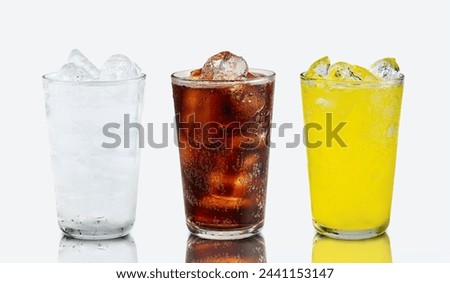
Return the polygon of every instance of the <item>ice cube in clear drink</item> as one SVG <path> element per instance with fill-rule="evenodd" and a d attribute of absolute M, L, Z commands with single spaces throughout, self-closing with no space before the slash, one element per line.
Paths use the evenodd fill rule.
<path fill-rule="evenodd" d="M 94 79 L 85 69 L 76 65 L 72 63 L 68 63 L 64 65 L 63 65 L 60 70 L 56 73 L 56 78 L 57 80 L 66 81 L 90 81 Z"/>
<path fill-rule="evenodd" d="M 101 70 L 99 80 L 102 81 L 110 81 L 123 80 L 137 78 L 140 74 L 140 69 L 136 67 L 137 65 L 130 60 L 127 56 L 119 54 L 111 56 L 104 64 Z"/>
<path fill-rule="evenodd" d="M 100 71 L 94 64 L 89 61 L 85 55 L 81 53 L 78 49 L 73 49 L 70 54 L 68 59 L 68 63 L 72 63 L 79 67 L 83 68 L 92 78 L 97 79 L 98 79 L 99 75 L 100 75 Z"/>

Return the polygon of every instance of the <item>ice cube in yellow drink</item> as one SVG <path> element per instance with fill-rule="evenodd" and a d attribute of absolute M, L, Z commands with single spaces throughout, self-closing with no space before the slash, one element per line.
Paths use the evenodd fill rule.
<path fill-rule="evenodd" d="M 315 227 L 321 233 L 332 237 L 353 239 L 373 237 L 385 231 L 389 223 L 397 145 L 397 141 L 403 86 L 403 76 L 389 80 L 380 78 L 361 67 L 340 62 L 330 66 L 328 77 L 316 79 L 302 76 L 301 86 L 306 138 L 309 142 L 307 151 L 312 214 Z M 340 144 L 337 138 L 333 138 L 332 131 L 341 123 L 345 123 L 337 134 L 342 140 Z"/>

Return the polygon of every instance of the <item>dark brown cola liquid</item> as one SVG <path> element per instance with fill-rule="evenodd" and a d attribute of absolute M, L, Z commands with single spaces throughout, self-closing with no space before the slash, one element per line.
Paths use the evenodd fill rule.
<path fill-rule="evenodd" d="M 221 231 L 243 229 L 257 225 L 262 225 L 264 217 L 267 181 L 271 119 L 274 85 L 273 81 L 252 85 L 245 82 L 235 83 L 231 86 L 219 86 L 208 88 L 204 84 L 197 86 L 194 81 L 188 86 L 173 84 L 173 90 L 181 168 L 186 213 L 188 226 Z"/>

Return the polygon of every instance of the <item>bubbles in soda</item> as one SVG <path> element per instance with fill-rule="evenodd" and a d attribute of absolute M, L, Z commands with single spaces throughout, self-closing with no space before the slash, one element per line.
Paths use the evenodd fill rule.
<path fill-rule="evenodd" d="M 253 81 L 265 75 L 257 72 L 249 72 L 247 64 L 243 58 L 225 51 L 211 57 L 201 69 L 194 70 L 188 76 L 189 84 L 173 83 L 173 92 L 178 133 L 183 186 L 187 222 L 204 229 L 227 230 L 240 229 L 263 223 L 266 192 L 271 118 L 274 86 L 274 80 Z"/>

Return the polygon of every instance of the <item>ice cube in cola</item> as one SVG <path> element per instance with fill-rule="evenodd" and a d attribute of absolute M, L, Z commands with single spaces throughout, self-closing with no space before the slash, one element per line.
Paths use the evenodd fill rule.
<path fill-rule="evenodd" d="M 244 59 L 229 52 L 225 51 L 211 57 L 202 69 L 173 73 L 172 78 L 173 94 L 175 109 L 187 226 L 191 232 L 205 238 L 244 238 L 259 232 L 263 225 L 267 182 L 271 115 L 274 86 L 274 72 L 262 70 L 249 69 Z"/>

